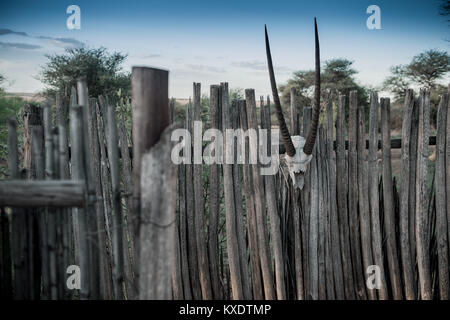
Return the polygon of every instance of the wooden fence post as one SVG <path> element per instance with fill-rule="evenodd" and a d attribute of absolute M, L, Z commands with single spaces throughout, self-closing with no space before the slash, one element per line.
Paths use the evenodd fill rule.
<path fill-rule="evenodd" d="M 270 231 L 273 247 L 273 254 L 275 262 L 275 275 L 277 300 L 286 300 L 286 290 L 284 266 L 284 260 L 281 234 L 280 217 L 277 206 L 275 183 L 275 178 L 273 174 L 264 176 L 266 198 L 267 202 L 267 212 L 269 216 L 270 227 Z M 261 115 L 261 128 L 267 130 L 267 154 L 271 160 L 270 165 L 272 165 L 271 150 L 272 149 L 271 142 L 271 132 L 270 109 L 270 104 L 260 107 Z"/>
<path fill-rule="evenodd" d="M 339 217 L 340 233 L 344 281 L 345 294 L 347 299 L 355 299 L 355 294 L 354 281 L 351 257 L 350 231 L 349 226 L 347 198 L 348 184 L 348 173 L 346 164 L 345 143 L 345 112 L 346 96 L 342 95 L 339 95 L 338 102 L 338 106 L 336 122 L 336 180 L 339 181 L 340 185 L 337 189 L 337 201 Z"/>
<path fill-rule="evenodd" d="M 419 273 L 420 295 L 421 299 L 426 300 L 432 299 L 432 292 L 431 283 L 429 243 L 430 239 L 428 231 L 428 195 L 427 186 L 428 164 L 428 144 L 430 125 L 430 95 L 429 91 L 420 90 L 419 117 L 418 146 L 417 161 L 416 190 L 416 230 L 417 260 Z"/>
<path fill-rule="evenodd" d="M 357 160 L 358 119 L 357 118 L 357 91 L 350 91 L 349 102 L 348 129 L 348 139 L 349 143 L 348 150 L 348 190 L 350 239 L 352 260 L 356 290 L 359 299 L 367 299 L 366 290 L 366 285 L 364 279 L 364 272 L 362 264 L 361 249 L 360 234 L 358 216 L 358 188 L 357 177 L 358 173 Z"/>
<path fill-rule="evenodd" d="M 78 241 L 77 248 L 77 256 L 76 263 L 79 264 L 81 276 L 81 280 L 80 299 L 88 299 L 90 296 L 90 284 L 89 275 L 90 269 L 89 246 L 87 234 L 87 221 L 84 209 L 77 208 L 73 210 L 76 217 L 75 227 L 79 228 L 76 230 L 77 238 L 74 239 Z M 85 180 L 85 176 L 83 156 L 83 133 L 82 107 L 72 105 L 70 109 L 70 129 L 71 151 L 72 173 L 72 179 L 77 180 Z"/>
<path fill-rule="evenodd" d="M 50 299 L 54 300 L 58 299 L 58 290 L 57 286 L 58 282 L 57 276 L 58 278 L 57 266 L 58 268 L 56 241 L 56 215 L 60 213 L 54 208 L 47 208 L 47 243 L 49 254 L 50 279 L 49 296 Z M 54 151 L 55 147 L 52 132 L 52 108 L 48 101 L 47 101 L 43 111 L 44 136 L 45 154 L 45 179 L 50 180 L 57 178 L 56 173 L 60 170 L 56 166 L 56 160 L 54 156 Z"/>
<path fill-rule="evenodd" d="M 411 260 L 414 267 L 417 263 L 416 246 L 416 233 L 415 229 L 416 221 L 416 210 L 417 212 L 416 203 L 417 169 L 418 153 L 419 141 L 418 143 L 419 124 L 420 102 L 420 94 L 414 101 L 414 107 L 412 117 L 411 129 L 410 148 L 410 181 L 409 204 L 409 232 L 410 238 Z M 418 276 L 417 268 L 413 268 L 413 275 L 417 283 Z"/>
<path fill-rule="evenodd" d="M 184 217 L 185 213 L 183 215 L 181 212 L 181 203 L 186 199 L 177 196 L 175 210 L 175 217 L 173 230 L 174 234 L 173 233 L 174 238 L 172 242 L 172 253 L 171 269 L 172 291 L 174 300 L 180 300 L 184 299 L 184 292 L 183 288 L 184 284 L 183 279 L 183 269 L 181 251 L 182 250 L 181 246 L 180 227 L 182 220 L 179 218 Z M 170 110 L 170 124 L 174 126 L 175 120 L 174 115 L 175 103 L 175 99 L 171 97 L 169 106 Z M 178 188 L 176 188 L 177 193 L 181 195 L 180 174 L 180 170 L 183 165 L 177 165 L 175 168 Z M 187 255 L 186 260 L 187 262 Z"/>
<path fill-rule="evenodd" d="M 191 153 L 188 163 L 186 166 L 186 193 L 187 223 L 188 235 L 189 269 L 191 281 L 193 298 L 200 301 L 202 297 L 199 276 L 198 258 L 195 224 L 195 213 L 193 175 L 193 166 L 192 162 L 193 158 Z M 194 111 L 190 100 L 186 113 L 186 128 L 193 136 L 193 123 Z M 192 149 L 192 140 L 190 145 L 187 147 Z"/>
<path fill-rule="evenodd" d="M 169 263 L 171 243 L 173 236 L 171 229 L 173 214 L 172 184 L 174 180 L 174 168 L 170 164 L 170 145 L 163 133 L 169 122 L 168 87 L 168 72 L 164 70 L 142 67 L 133 67 L 132 72 L 133 145 L 134 210 L 133 214 L 136 252 L 135 267 L 135 283 L 141 299 L 146 299 L 150 298 L 159 299 L 170 297 L 170 261 Z M 167 197 L 167 206 L 158 213 L 158 209 L 164 197 Z M 141 208 L 141 187 L 145 187 L 145 199 L 142 193 L 142 212 Z M 144 171 L 141 177 L 141 164 L 145 164 Z M 148 265 L 148 261 L 155 261 L 155 264 Z M 163 274 L 157 273 L 166 267 Z M 155 170 L 151 170 L 151 164 L 155 165 Z M 168 222 L 170 226 L 163 227 Z M 158 241 L 165 241 L 164 245 Z M 162 251 L 165 247 L 167 252 Z M 143 158 L 144 153 L 148 154 Z M 146 214 L 141 216 L 141 212 Z"/>
<path fill-rule="evenodd" d="M 438 256 L 438 270 L 439 282 L 440 300 L 449 300 L 449 272 L 448 249 L 448 238 L 446 206 L 448 194 L 446 196 L 445 178 L 446 180 L 445 146 L 446 142 L 445 131 L 447 123 L 447 109 L 449 98 L 448 94 L 442 95 L 438 109 L 437 121 L 436 146 L 436 165 L 435 178 L 436 200 L 436 236 Z"/>
<path fill-rule="evenodd" d="M 327 153 L 328 157 L 327 162 L 328 188 L 330 211 L 330 228 L 332 248 L 334 279 L 336 294 L 336 298 L 342 301 L 345 297 L 343 272 L 341 252 L 340 234 L 339 229 L 337 205 L 336 192 L 336 187 L 335 162 L 333 146 L 334 136 L 333 105 L 331 97 L 326 104 L 327 112 Z"/>
<path fill-rule="evenodd" d="M 107 102 L 106 109 L 107 138 L 108 156 L 110 168 L 113 202 L 112 200 L 114 214 L 113 219 L 112 237 L 113 243 L 112 251 L 113 255 L 113 275 L 114 293 L 115 299 L 119 300 L 124 298 L 123 289 L 123 247 L 122 230 L 123 226 L 122 209 L 122 204 L 120 192 L 120 180 L 118 148 L 117 126 L 116 121 L 115 107 Z"/>
<path fill-rule="evenodd" d="M 241 143 L 245 144 L 245 157 L 246 161 L 243 167 L 243 180 L 247 221 L 247 228 L 248 232 L 251 269 L 251 276 L 253 292 L 253 298 L 261 301 L 264 297 L 264 293 L 262 281 L 261 268 L 259 253 L 257 231 L 255 204 L 255 199 L 253 191 L 253 180 L 251 166 L 249 162 L 249 136 L 248 139 L 244 136 Z M 248 132 L 248 126 L 246 102 L 245 100 L 239 100 L 240 125 L 243 132 Z"/>
<path fill-rule="evenodd" d="M 309 170 L 306 171 L 304 179 L 305 180 L 304 187 L 301 194 L 303 207 L 301 213 L 302 214 L 301 218 L 302 238 L 304 263 L 303 261 L 304 283 L 304 295 L 306 299 L 310 299 L 309 271 L 310 267 L 309 256 L 309 242 L 310 224 L 311 202 L 311 182 L 312 168 L 311 170 L 312 163 L 310 163 Z M 303 134 L 304 138 L 307 135 L 307 131 L 310 125 L 312 114 L 312 107 L 305 107 L 303 110 Z"/>
<path fill-rule="evenodd" d="M 90 150 L 92 162 L 93 176 L 93 181 L 96 197 L 95 205 L 97 222 L 96 222 L 99 233 L 98 235 L 99 247 L 98 251 L 99 255 L 100 281 L 100 297 L 110 300 L 114 298 L 111 281 L 111 264 L 110 255 L 107 254 L 106 247 L 106 241 L 105 208 L 103 199 L 102 180 L 102 159 L 100 149 L 100 145 L 99 138 L 103 139 L 103 135 L 99 135 L 100 124 L 97 118 L 97 103 L 96 99 L 92 98 L 89 101 L 90 106 L 88 110 L 88 124 L 90 128 L 89 133 L 90 137 Z"/>
<path fill-rule="evenodd" d="M 270 256 L 270 252 L 268 244 L 265 223 L 266 219 L 264 215 L 265 209 L 263 182 L 260 172 L 260 166 L 257 164 L 252 164 L 253 185 L 255 197 L 255 206 L 259 252 L 261 261 L 261 266 L 264 289 L 265 299 L 270 300 L 276 299 L 276 296 L 274 288 L 274 282 Z M 253 89 L 245 89 L 247 112 L 248 128 L 255 130 L 257 135 L 258 127 L 256 113 L 256 109 L 255 94 Z M 257 159 L 258 138 L 255 140 L 250 134 L 249 151 L 251 160 L 252 155 Z"/>
<path fill-rule="evenodd" d="M 133 235 L 134 233 L 132 228 L 133 224 L 130 219 L 131 217 L 132 204 L 131 197 L 133 188 L 132 187 L 132 182 L 131 171 L 132 173 L 131 161 L 128 138 L 126 130 L 124 112 L 120 111 L 119 128 L 119 133 L 120 147 L 122 159 L 122 182 L 125 196 L 126 210 L 123 214 L 123 237 L 124 245 L 123 243 L 124 255 L 124 281 L 126 285 L 128 299 L 134 299 L 135 297 L 133 282 L 134 274 L 133 276 L 135 254 L 134 250 Z"/>
<path fill-rule="evenodd" d="M 410 139 L 412 139 L 411 131 L 412 129 L 412 120 L 414 109 L 414 92 L 411 90 L 407 90 L 404 106 L 402 128 L 402 166 L 401 183 L 400 206 L 399 218 L 400 232 L 400 240 L 402 264 L 403 278 L 405 293 L 405 298 L 408 300 L 413 300 L 416 298 L 415 283 L 411 253 L 410 226 L 410 221 L 411 217 L 409 201 L 410 191 L 410 185 L 415 183 L 415 181 L 410 181 L 411 170 L 410 163 Z"/>
<path fill-rule="evenodd" d="M 240 264 L 243 289 L 243 295 L 246 300 L 251 299 L 252 297 L 251 287 L 249 279 L 248 260 L 248 254 L 245 236 L 244 215 L 242 199 L 243 199 L 242 192 L 242 180 L 241 165 L 238 160 L 238 154 L 242 155 L 242 145 L 234 144 L 233 142 L 234 154 L 232 167 L 233 173 L 234 195 L 236 215 L 236 224 L 238 244 L 239 248 Z M 231 127 L 234 131 L 233 140 L 235 136 L 240 140 L 241 134 L 239 130 L 240 125 L 238 100 L 232 100 L 231 117 Z"/>
<path fill-rule="evenodd" d="M 333 247 L 331 235 L 331 215 L 334 214 L 331 210 L 330 202 L 329 181 L 330 180 L 327 162 L 330 156 L 328 155 L 327 136 L 327 132 L 326 127 L 320 127 L 320 139 L 321 147 L 320 145 L 321 155 L 322 179 L 322 190 L 324 202 L 323 205 L 324 224 L 323 229 L 324 234 L 325 256 L 325 266 L 326 288 L 327 299 L 332 300 L 336 300 L 333 258 L 333 252 L 332 254 Z"/>
<path fill-rule="evenodd" d="M 379 107 L 378 96 L 376 92 L 371 92 L 369 127 L 369 165 L 369 193 L 371 220 L 372 242 L 374 260 L 380 271 L 381 288 L 379 290 L 379 298 L 383 300 L 389 299 L 388 298 L 386 283 L 382 247 L 379 205 L 379 193 L 378 189 L 379 185 L 378 158 L 377 154 L 378 148 L 378 117 Z"/>
<path fill-rule="evenodd" d="M 394 205 L 394 199 L 392 179 L 391 157 L 391 153 L 390 100 L 387 98 L 381 98 L 381 125 L 382 147 L 382 173 L 384 209 L 384 221 L 387 245 L 386 246 L 388 265 L 391 285 L 393 296 L 395 300 L 401 300 L 403 296 L 402 291 L 401 273 L 398 258 L 398 253 L 396 239 L 396 227 Z"/>
<path fill-rule="evenodd" d="M 171 127 L 167 127 L 160 136 L 159 140 L 153 145 L 149 151 L 143 154 L 141 168 L 141 219 L 140 244 L 140 284 L 139 291 L 141 300 L 150 299 L 170 299 L 172 295 L 171 274 L 172 251 L 174 238 L 176 191 L 176 171 L 170 157 L 172 144 L 170 140 Z"/>
<path fill-rule="evenodd" d="M 93 177 L 92 158 L 92 147 L 93 141 L 89 138 L 93 136 L 91 133 L 92 129 L 89 125 L 89 118 L 90 108 L 87 84 L 87 80 L 84 76 L 77 79 L 77 89 L 79 106 L 82 106 L 82 118 L 84 130 L 81 132 L 83 141 L 83 149 L 85 178 L 88 196 L 87 201 L 86 212 L 85 212 L 87 224 L 86 226 L 89 237 L 88 247 L 90 259 L 89 269 L 90 271 L 89 279 L 91 288 L 90 289 L 90 298 L 94 299 L 98 299 L 100 295 L 100 280 L 99 275 L 100 271 L 99 264 L 100 256 L 99 237 L 97 221 L 97 212 L 95 208 L 96 195 Z"/>
<path fill-rule="evenodd" d="M 186 168 L 187 164 L 181 163 L 178 167 L 178 171 L 179 213 L 179 236 L 180 240 L 181 262 L 183 286 L 183 298 L 187 300 L 192 300 L 191 285 L 191 281 L 189 273 L 188 242 L 187 244 L 188 239 L 187 218 L 186 175 Z M 188 130 L 187 119 L 182 127 L 186 130 Z M 188 110 L 186 107 L 186 119 L 188 116 Z M 190 148 L 190 143 L 185 147 Z M 183 156 L 187 157 L 186 151 Z"/>
<path fill-rule="evenodd" d="M 369 266 L 374 264 L 372 249 L 371 223 L 370 220 L 369 196 L 368 173 L 368 165 L 366 151 L 365 111 L 363 106 L 358 106 L 358 145 L 357 149 L 358 157 L 358 181 L 359 203 L 360 224 L 362 255 L 365 277 L 367 277 L 367 271 Z M 377 297 L 376 290 L 368 288 L 368 295 L 370 300 L 376 300 Z"/>
<path fill-rule="evenodd" d="M 316 151 L 318 187 L 318 191 L 317 195 L 319 200 L 318 203 L 318 233 L 317 231 L 318 239 L 317 247 L 318 257 L 318 299 L 323 300 L 327 300 L 327 289 L 329 290 L 327 283 L 326 268 L 326 228 L 327 222 L 326 201 L 327 203 L 326 196 L 324 189 L 324 180 L 326 177 L 322 165 L 322 159 L 324 155 L 322 136 L 323 127 L 319 125 L 317 139 L 315 146 Z"/>
<path fill-rule="evenodd" d="M 66 180 L 70 179 L 68 145 L 67 132 L 67 106 L 63 99 L 63 95 L 59 92 L 57 95 L 57 111 L 56 124 L 58 128 L 58 153 L 60 169 L 59 174 L 60 179 Z M 62 283 L 62 289 L 63 299 L 69 299 L 71 295 L 70 291 L 67 288 L 65 283 L 67 267 L 72 264 L 71 260 L 72 248 L 71 244 L 72 240 L 72 236 L 71 209 L 62 207 L 60 221 L 61 225 L 62 239 L 61 238 L 63 254 L 62 252 L 62 267 L 60 267 L 60 280 Z"/>
<path fill-rule="evenodd" d="M 446 167 L 445 165 L 446 171 L 446 205 L 447 215 L 448 233 L 449 249 L 450 247 L 450 85 L 449 87 L 448 94 L 449 96 L 447 105 L 447 109 L 446 134 L 446 140 L 445 149 L 446 149 L 445 153 L 446 153 L 445 157 Z"/>
<path fill-rule="evenodd" d="M 195 216 L 195 225 L 196 233 L 197 251 L 201 290 L 203 299 L 208 300 L 212 299 L 212 293 L 209 269 L 209 262 L 206 243 L 206 230 L 204 220 L 204 206 L 203 183 L 203 167 L 202 163 L 198 164 L 194 162 L 193 169 Z M 200 102 L 201 98 L 201 83 L 194 83 L 193 86 L 194 114 L 194 122 L 201 122 L 201 106 Z M 194 156 L 196 152 L 202 152 L 202 141 L 194 141 Z M 197 149 L 197 145 L 200 147 Z"/>
<path fill-rule="evenodd" d="M 100 168 L 101 192 L 103 200 L 103 206 L 104 210 L 102 214 L 103 215 L 102 219 L 104 220 L 103 227 L 104 225 L 106 239 L 105 240 L 108 244 L 108 248 L 113 248 L 112 231 L 112 194 L 111 196 L 112 189 L 108 163 L 106 139 L 107 132 L 106 106 L 107 104 L 103 96 L 99 96 L 98 101 L 95 105 L 95 116 L 97 120 L 98 130 L 98 139 L 100 155 Z M 114 295 L 112 271 L 113 265 L 113 260 L 112 253 L 109 253 L 107 263 L 108 291 L 112 299 Z M 130 299 L 136 298 L 133 294 L 134 293 L 126 292 L 130 295 L 126 296 Z M 128 285 L 134 289 L 133 283 Z M 130 184 L 130 190 L 133 185 Z"/>
<path fill-rule="evenodd" d="M 28 257 L 27 234 L 22 230 L 27 230 L 27 218 L 25 210 L 21 208 L 13 208 L 11 212 L 11 250 L 13 266 L 13 298 L 18 300 L 29 299 L 29 293 L 27 288 L 29 288 Z M 17 124 L 16 119 L 8 119 L 8 164 L 10 176 L 11 179 L 22 179 L 21 175 L 19 171 L 19 158 L 18 147 Z"/>
<path fill-rule="evenodd" d="M 213 296 L 214 299 L 222 299 L 222 292 L 220 288 L 219 273 L 219 251 L 218 232 L 220 208 L 220 164 L 215 163 L 210 165 L 209 201 L 209 240 L 208 244 L 209 250 L 209 256 L 211 275 L 211 280 Z M 221 125 L 221 112 L 219 99 L 220 89 L 218 85 L 212 85 L 210 88 L 210 125 L 211 129 L 220 129 Z M 220 150 L 215 149 L 215 156 Z"/>
<path fill-rule="evenodd" d="M 244 295 L 242 277 L 241 266 L 239 250 L 239 245 L 237 237 L 236 212 L 236 205 L 233 181 L 233 169 L 232 164 L 227 163 L 227 159 L 234 159 L 229 155 L 232 155 L 234 151 L 231 147 L 233 140 L 229 141 L 225 133 L 223 144 L 223 160 L 224 190 L 226 214 L 226 231 L 227 247 L 232 293 L 232 298 L 235 300 L 240 300 L 244 299 Z M 231 110 L 229 102 L 228 83 L 221 83 L 221 95 L 222 117 L 222 128 L 223 132 L 232 128 L 231 121 Z"/>

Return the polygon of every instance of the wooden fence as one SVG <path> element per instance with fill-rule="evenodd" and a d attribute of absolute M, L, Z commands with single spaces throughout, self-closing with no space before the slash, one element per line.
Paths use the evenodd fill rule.
<path fill-rule="evenodd" d="M 193 132 L 194 122 L 202 119 L 201 83 L 194 83 L 192 101 L 185 109 L 184 124 L 175 115 L 175 100 L 168 100 L 168 72 L 149 68 L 132 68 L 132 136 L 126 129 L 123 106 L 111 104 L 106 97 L 90 98 L 85 79 L 79 79 L 68 103 L 58 94 L 54 108 L 48 103 L 42 108 L 28 105 L 24 113 L 24 168 L 19 170 L 19 151 L 15 119 L 8 122 L 10 180 L 0 182 L 1 231 L 1 293 L 3 298 L 28 299 L 369 299 L 449 299 L 450 181 L 450 135 L 449 94 L 443 95 L 438 108 L 436 137 L 430 137 L 430 97 L 428 91 L 422 90 L 417 97 L 409 90 L 405 98 L 401 140 L 391 140 L 389 100 L 371 93 L 369 110 L 358 105 L 356 92 L 329 98 L 321 109 L 324 114 L 303 189 L 294 189 L 286 168 L 281 167 L 275 175 L 260 175 L 261 164 L 204 164 L 173 164 L 171 134 L 174 128 L 184 127 Z M 230 100 L 227 82 L 210 86 L 210 102 L 207 128 L 243 130 L 265 128 L 271 136 L 270 100 L 263 97 L 257 109 L 254 89 L 245 89 L 245 100 Z M 311 108 L 299 105 L 292 90 L 290 112 L 290 130 L 293 135 L 305 135 L 311 118 Z M 401 174 L 393 177 L 391 148 L 401 147 Z M 231 155 L 237 158 L 237 146 L 230 147 L 225 143 L 224 149 L 213 151 L 219 156 Z M 202 144 L 191 141 L 184 157 L 203 151 Z M 76 265 L 81 272 L 79 288 L 67 268 Z M 429 162 L 429 144 L 436 144 L 436 160 L 433 167 Z M 257 147 L 256 142 L 245 144 L 245 160 Z"/>

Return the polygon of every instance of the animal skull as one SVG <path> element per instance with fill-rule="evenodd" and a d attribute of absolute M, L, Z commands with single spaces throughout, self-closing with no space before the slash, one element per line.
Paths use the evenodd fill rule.
<path fill-rule="evenodd" d="M 312 159 L 312 155 L 308 155 L 303 152 L 303 148 L 305 144 L 306 140 L 303 136 L 291 136 L 296 152 L 293 158 L 286 154 L 285 159 L 286 164 L 291 178 L 293 183 L 294 188 L 298 188 L 302 191 L 304 184 L 304 175 L 307 169 L 308 164 Z"/>
<path fill-rule="evenodd" d="M 294 186 L 296 188 L 302 189 L 304 185 L 304 173 L 306 172 L 308 163 L 311 161 L 313 149 L 315 143 L 319 121 L 320 105 L 320 56 L 319 41 L 316 18 L 314 20 L 315 42 L 315 77 L 314 106 L 311 121 L 306 138 L 299 136 L 290 136 L 284 117 L 279 98 L 274 72 L 268 36 L 266 25 L 265 28 L 265 33 L 266 51 L 269 75 L 274 101 L 276 114 L 281 133 L 282 142 L 286 150 L 285 161 Z"/>

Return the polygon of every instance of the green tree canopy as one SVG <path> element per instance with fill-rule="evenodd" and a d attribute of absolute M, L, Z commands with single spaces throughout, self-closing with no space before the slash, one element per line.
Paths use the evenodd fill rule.
<path fill-rule="evenodd" d="M 450 55 L 446 51 L 442 51 L 431 49 L 413 57 L 411 63 L 406 66 L 405 74 L 414 82 L 418 84 L 426 87 L 429 89 L 434 89 L 437 83 L 436 82 L 444 77 L 450 70 Z"/>
<path fill-rule="evenodd" d="M 394 96 L 394 101 L 403 101 L 407 89 L 410 88 L 411 82 L 406 75 L 405 71 L 405 67 L 401 65 L 397 66 L 390 67 L 391 75 L 386 78 L 383 83 L 382 88 L 387 91 L 391 92 Z"/>
<path fill-rule="evenodd" d="M 437 82 L 450 72 L 450 55 L 445 51 L 441 51 L 434 49 L 432 49 L 414 56 L 410 64 L 394 66 L 391 69 L 391 75 L 387 77 L 383 83 L 383 89 L 389 91 L 394 94 L 397 102 L 402 101 L 407 89 L 412 86 L 424 87 L 433 91 L 440 91 L 442 86 Z"/>
<path fill-rule="evenodd" d="M 321 71 L 321 85 L 323 101 L 325 97 L 325 93 L 327 89 L 340 92 L 342 94 L 348 95 L 350 91 L 355 90 L 358 92 L 358 100 L 360 104 L 365 105 L 368 103 L 368 94 L 366 89 L 358 84 L 354 78 L 354 76 L 358 72 L 352 68 L 353 61 L 341 58 L 326 60 Z M 301 103 L 306 106 L 311 106 L 314 89 L 314 70 L 294 72 L 293 77 L 285 84 L 279 87 L 282 97 L 283 104 L 290 104 L 290 91 L 292 87 L 295 87 Z"/>
<path fill-rule="evenodd" d="M 46 55 L 49 61 L 43 66 L 39 77 L 42 82 L 48 86 L 46 90 L 47 95 L 56 93 L 54 91 L 70 92 L 70 87 L 76 85 L 76 80 L 81 76 L 86 76 L 89 90 L 90 96 L 96 97 L 101 94 L 116 97 L 119 91 L 122 96 L 128 95 L 130 90 L 130 74 L 123 72 L 121 66 L 126 57 L 124 54 L 117 52 L 110 53 L 104 48 L 91 49 L 83 47 L 77 48 L 69 48 L 62 54 Z"/>

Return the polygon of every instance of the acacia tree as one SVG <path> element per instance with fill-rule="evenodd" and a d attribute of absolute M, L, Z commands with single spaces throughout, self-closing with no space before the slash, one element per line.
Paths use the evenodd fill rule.
<path fill-rule="evenodd" d="M 413 87 L 426 88 L 430 90 L 430 99 L 431 105 L 430 116 L 433 124 L 435 123 L 437 112 L 437 107 L 441 95 L 447 91 L 447 87 L 438 82 L 442 79 L 450 72 L 450 55 L 445 51 L 440 51 L 435 49 L 431 49 L 415 56 L 409 64 L 395 66 L 391 67 L 391 74 L 383 81 L 382 89 L 388 91 L 394 94 L 394 102 L 398 104 L 403 104 L 407 88 Z"/>
<path fill-rule="evenodd" d="M 398 66 L 394 66 L 390 68 L 391 75 L 386 78 L 383 83 L 383 90 L 389 91 L 389 92 L 393 93 L 395 101 L 402 101 L 405 97 L 407 89 L 411 86 L 411 81 L 407 77 L 405 71 L 405 66 L 399 65 Z"/>
<path fill-rule="evenodd" d="M 429 50 L 418 55 L 413 57 L 413 59 L 406 69 L 406 76 L 410 78 L 414 82 L 430 89 L 435 89 L 437 81 L 443 78 L 449 71 L 450 62 L 450 58 L 449 54 L 445 51 L 433 50 Z"/>
<path fill-rule="evenodd" d="M 432 49 L 414 56 L 410 64 L 391 67 L 391 75 L 387 77 L 383 83 L 383 89 L 391 92 L 395 94 L 397 100 L 401 101 L 404 97 L 407 88 L 413 85 L 420 87 L 424 87 L 432 91 L 438 91 L 441 89 L 438 81 L 448 74 L 450 65 L 450 55 L 445 51 L 441 51 L 434 49 Z"/>
<path fill-rule="evenodd" d="M 126 73 L 122 71 L 122 64 L 127 56 L 118 52 L 109 53 L 105 48 L 99 48 L 91 49 L 84 47 L 68 48 L 64 54 L 45 55 L 49 60 L 42 68 L 38 78 L 48 86 L 44 93 L 48 95 L 53 95 L 55 91 L 70 92 L 70 87 L 76 85 L 77 78 L 81 76 L 86 76 L 90 95 L 96 97 L 101 94 L 116 97 L 119 92 L 121 96 L 125 96 L 129 95 L 130 87 L 130 73 Z"/>
<path fill-rule="evenodd" d="M 368 99 L 367 89 L 357 83 L 353 76 L 358 72 L 352 68 L 353 61 L 341 58 L 325 61 L 321 74 L 321 79 L 322 95 L 324 95 L 327 89 L 348 95 L 350 91 L 355 90 L 358 92 L 358 101 L 363 105 L 367 105 Z M 306 106 L 312 106 L 312 101 L 315 73 L 313 70 L 307 70 L 294 72 L 293 76 L 285 85 L 280 85 L 279 89 L 282 95 L 282 100 L 284 105 L 288 105 L 290 102 L 290 89 L 295 86 L 300 103 Z M 325 102 L 325 97 L 321 100 Z"/>

